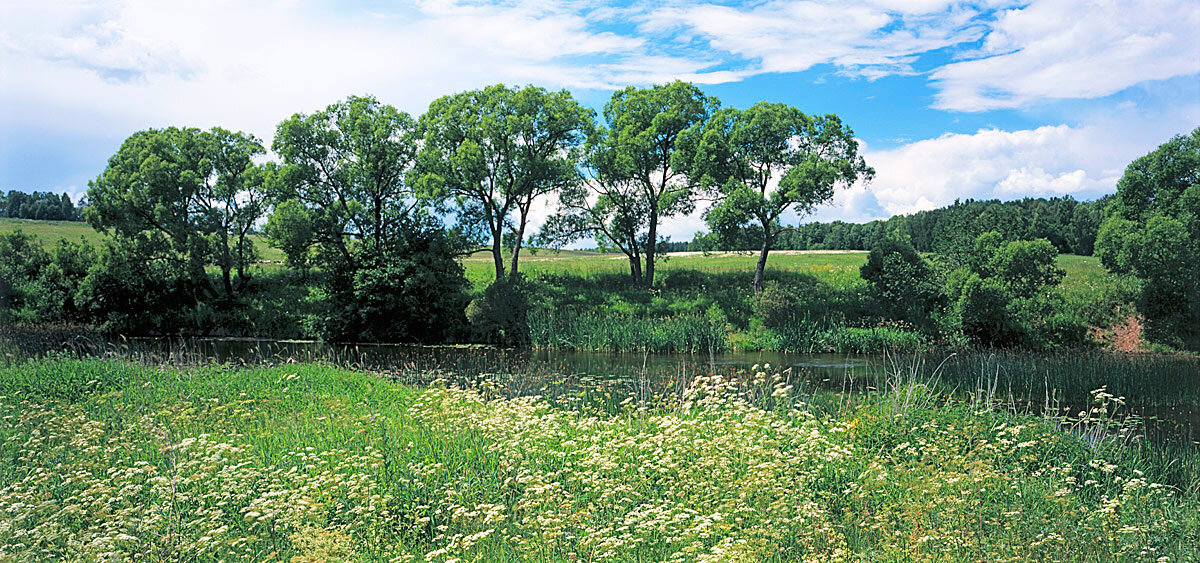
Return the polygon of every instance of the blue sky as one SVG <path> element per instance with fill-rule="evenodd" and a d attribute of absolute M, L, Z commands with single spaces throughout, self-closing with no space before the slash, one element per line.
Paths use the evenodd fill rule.
<path fill-rule="evenodd" d="M 0 189 L 51 190 L 80 195 L 126 136 L 139 129 L 177 125 L 230 128 L 252 132 L 269 144 L 276 123 L 293 113 L 313 111 L 347 95 L 368 93 L 417 116 L 438 95 L 499 82 L 566 88 L 587 105 L 600 109 L 614 88 L 683 79 L 696 82 L 727 105 L 745 107 L 761 100 L 789 103 L 809 113 L 836 113 L 856 131 L 877 179 L 842 192 L 814 215 L 819 219 L 863 220 L 946 205 L 956 199 L 1068 195 L 1087 200 L 1112 191 L 1126 163 L 1170 138 L 1200 125 L 1200 4 L 1193 0 L 1103 1 L 1063 0 L 952 2 L 937 0 L 776 0 L 765 2 L 584 2 L 569 0 L 350 2 L 287 0 L 190 2 L 6 0 L 0 12 Z M 703 222 L 695 215 L 671 220 L 663 227 L 676 240 L 688 238 Z"/>

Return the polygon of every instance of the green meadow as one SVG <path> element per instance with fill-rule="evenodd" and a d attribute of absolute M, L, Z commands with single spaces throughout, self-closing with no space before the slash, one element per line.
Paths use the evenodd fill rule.
<path fill-rule="evenodd" d="M 36 236 L 45 249 L 49 250 L 61 240 L 73 242 L 85 241 L 93 245 L 102 244 L 106 236 L 98 232 L 85 222 L 65 221 L 46 221 L 0 217 L 0 235 L 17 231 Z M 251 235 L 260 259 L 265 262 L 264 269 L 278 269 L 270 267 L 284 260 L 282 252 L 268 244 L 265 238 L 259 235 Z"/>

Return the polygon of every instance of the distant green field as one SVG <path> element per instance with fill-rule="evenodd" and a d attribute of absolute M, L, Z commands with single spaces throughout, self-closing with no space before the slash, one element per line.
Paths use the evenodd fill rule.
<path fill-rule="evenodd" d="M 840 286 L 860 283 L 858 271 L 866 259 L 866 251 L 776 251 L 769 256 L 768 268 L 811 274 L 819 279 Z M 623 254 L 606 254 L 594 252 L 541 250 L 534 254 L 523 252 L 520 262 L 520 270 L 527 275 L 548 274 L 572 274 L 584 277 L 608 274 L 628 274 L 629 263 Z M 741 272 L 751 276 L 758 256 L 751 252 L 721 252 L 706 254 L 695 252 L 668 253 L 656 266 L 657 273 L 684 270 L 692 270 L 711 274 Z M 485 286 L 494 279 L 494 268 L 490 253 L 480 251 L 463 261 L 467 276 L 476 287 Z"/>
<path fill-rule="evenodd" d="M 18 230 L 37 237 L 44 247 L 48 250 L 54 246 L 59 240 L 67 240 L 77 242 L 82 239 L 95 245 L 100 244 L 104 239 L 104 235 L 94 230 L 86 222 L 54 221 L 43 221 L 23 219 L 0 218 L 0 234 L 6 234 Z M 261 260 L 267 262 L 283 261 L 284 257 L 281 251 L 270 246 L 264 238 L 256 235 L 252 235 Z"/>
<path fill-rule="evenodd" d="M 866 260 L 867 251 L 774 251 L 769 257 L 767 269 L 809 274 L 834 286 L 847 286 L 862 283 L 859 270 Z M 603 274 L 629 273 L 629 265 L 624 255 L 581 251 L 561 251 L 541 250 L 534 254 L 523 252 L 520 264 L 521 271 L 527 274 L 572 274 L 587 277 Z M 757 259 L 755 252 L 720 252 L 707 255 L 693 252 L 669 253 L 665 260 L 657 264 L 657 272 L 692 270 L 708 273 L 746 272 L 749 281 Z M 1094 291 L 1096 287 L 1110 282 L 1110 276 L 1097 258 L 1089 256 L 1059 255 L 1058 264 L 1068 273 L 1062 285 L 1065 291 Z M 467 275 L 476 287 L 486 286 L 494 277 L 494 268 L 490 253 L 481 250 L 463 261 Z"/>
<path fill-rule="evenodd" d="M 805 273 L 837 286 L 846 286 L 861 283 L 858 271 L 866 259 L 866 251 L 775 251 L 769 256 L 768 269 Z M 521 271 L 527 274 L 574 274 L 582 277 L 627 273 L 629 266 L 624 255 L 587 251 L 543 250 L 523 251 L 520 263 Z M 757 258 L 755 252 L 725 252 L 708 254 L 687 252 L 669 254 L 656 266 L 659 272 L 690 270 L 712 273 L 752 272 Z M 104 237 L 85 223 L 0 218 L 0 234 L 19 230 L 34 235 L 49 249 L 60 239 L 76 241 L 82 239 L 98 245 Z M 1068 292 L 1093 292 L 1110 281 L 1110 276 L 1096 257 L 1061 255 L 1058 264 L 1068 272 L 1062 288 Z M 480 251 L 463 260 L 467 276 L 476 288 L 487 286 L 495 276 L 490 251 Z M 253 236 L 261 258 L 264 262 L 279 262 L 284 259 L 282 252 L 268 245 L 263 237 Z M 263 264 L 268 269 L 274 269 L 275 264 Z"/>

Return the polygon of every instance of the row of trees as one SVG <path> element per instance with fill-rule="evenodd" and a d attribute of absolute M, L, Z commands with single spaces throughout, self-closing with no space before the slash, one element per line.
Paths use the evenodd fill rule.
<path fill-rule="evenodd" d="M 0 192 L 0 217 L 40 220 L 67 221 L 82 221 L 82 214 L 66 193 L 60 195 L 49 192 L 36 192 L 28 193 L 12 190 L 6 194 Z"/>
<path fill-rule="evenodd" d="M 747 109 L 721 108 L 717 99 L 705 96 L 692 85 L 679 82 L 649 89 L 628 88 L 615 94 L 604 110 L 606 124 L 591 130 L 581 158 L 584 181 L 565 184 L 559 194 L 560 210 L 548 223 L 538 241 L 554 245 L 588 236 L 627 255 L 634 283 L 653 284 L 656 253 L 664 241 L 656 234 L 661 218 L 693 211 L 698 200 L 712 201 L 705 219 L 724 236 L 757 230 L 759 256 L 752 284 L 756 292 L 763 288 L 765 266 L 778 234 L 785 229 L 781 218 L 790 210 L 802 215 L 832 198 L 835 189 L 871 179 L 873 171 L 858 154 L 853 132 L 835 115 L 811 116 L 787 105 L 762 102 Z"/>
<path fill-rule="evenodd" d="M 1081 202 L 1067 196 L 1050 198 L 1027 198 L 1009 201 L 991 200 L 964 200 L 945 207 L 863 223 L 833 222 L 810 222 L 777 233 L 775 248 L 793 250 L 869 250 L 882 243 L 893 232 L 903 233 L 919 252 L 963 254 L 970 250 L 976 237 L 987 232 L 997 231 L 1008 240 L 1046 239 L 1062 253 L 1091 256 L 1105 207 L 1112 200 L 1110 195 L 1095 201 Z M 716 230 L 697 234 L 691 243 L 673 245 L 680 250 L 756 250 L 761 243 L 762 235 L 760 229 L 747 229 L 728 234 Z"/>
<path fill-rule="evenodd" d="M 85 220 L 112 240 L 96 259 L 115 271 L 156 273 L 161 279 L 141 285 L 106 276 L 114 293 L 130 293 L 112 313 L 128 325 L 128 310 L 138 310 L 136 292 L 158 287 L 182 307 L 200 310 L 236 308 L 252 285 L 251 265 L 258 259 L 250 234 L 268 217 L 263 231 L 302 277 L 315 265 L 326 315 L 313 332 L 332 338 L 442 341 L 463 316 L 468 286 L 456 258 L 482 246 L 491 250 L 497 282 L 510 283 L 518 278 L 522 246 L 529 239 L 558 246 L 587 236 L 622 250 L 629 257 L 632 282 L 647 287 L 653 284 L 660 223 L 666 217 L 691 211 L 701 199 L 714 201 L 712 220 L 728 231 L 755 225 L 766 230 L 753 286 L 761 290 L 767 257 L 785 210 L 805 211 L 830 198 L 834 189 L 871 176 L 850 131 L 835 115 L 811 116 L 781 104 L 759 104 L 744 111 L 725 107 L 690 83 L 676 82 L 647 88 L 627 88 L 614 93 L 600 121 L 566 91 L 498 85 L 438 98 L 418 119 L 370 97 L 351 97 L 310 114 L 297 113 L 279 124 L 270 147 L 280 160 L 266 161 L 266 145 L 254 136 L 222 129 L 169 128 L 140 131 L 127 139 L 89 189 Z M 554 201 L 557 211 L 540 233 L 527 232 L 536 201 Z"/>
<path fill-rule="evenodd" d="M 849 130 L 835 115 L 811 116 L 782 104 L 761 103 L 745 110 L 724 107 L 690 83 L 676 82 L 667 85 L 619 90 L 605 107 L 603 124 L 567 92 L 498 85 L 438 98 L 418 120 L 370 97 L 352 97 L 313 114 L 297 114 L 279 124 L 272 148 L 282 162 L 257 164 L 265 149 L 253 136 L 224 130 L 167 129 L 143 131 L 129 138 L 90 189 L 89 223 L 126 241 L 144 257 L 174 261 L 201 281 L 204 266 L 216 266 L 222 273 L 221 287 L 206 290 L 215 297 L 234 298 L 248 280 L 247 264 L 255 258 L 246 235 L 271 206 L 277 211 L 265 230 L 295 265 L 305 269 L 311 257 L 349 272 L 359 271 L 369 256 L 393 247 L 405 228 L 428 221 L 417 218 L 454 214 L 458 222 L 445 234 L 458 251 L 486 240 L 493 255 L 496 279 L 516 276 L 534 202 L 551 195 L 558 209 L 536 240 L 556 246 L 590 236 L 627 254 L 633 283 L 653 285 L 660 222 L 666 217 L 691 211 L 701 197 L 715 202 L 707 216 L 724 233 L 753 226 L 764 233 L 753 284 L 761 290 L 767 258 L 787 210 L 806 211 L 831 198 L 835 188 L 872 177 Z"/>

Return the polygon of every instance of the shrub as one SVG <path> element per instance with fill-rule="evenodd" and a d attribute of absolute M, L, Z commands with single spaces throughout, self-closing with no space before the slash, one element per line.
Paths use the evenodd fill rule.
<path fill-rule="evenodd" d="M 357 262 L 337 261 L 329 264 L 327 312 L 317 327 L 323 337 L 335 341 L 355 341 L 442 343 L 458 335 L 466 325 L 465 311 L 468 301 L 468 282 L 444 231 L 426 224 L 416 224 L 402 230 L 395 241 L 382 249 L 367 241 L 355 250 Z"/>
<path fill-rule="evenodd" d="M 521 276 L 515 279 L 503 279 L 495 281 L 484 290 L 482 294 L 471 302 L 466 311 L 467 318 L 471 325 L 474 339 L 479 342 L 509 346 L 527 346 L 530 340 L 528 316 L 530 306 L 527 284 Z"/>
<path fill-rule="evenodd" d="M 771 329 L 779 329 L 794 323 L 800 316 L 800 297 L 794 289 L 783 286 L 776 282 L 771 282 L 755 297 L 754 306 L 754 314 L 762 320 L 764 326 Z"/>
<path fill-rule="evenodd" d="M 906 321 L 918 327 L 930 329 L 934 326 L 934 317 L 945 308 L 946 302 L 943 290 L 932 267 L 916 251 L 908 240 L 895 236 L 888 236 L 870 251 L 867 262 L 860 270 L 860 275 L 868 282 L 873 297 L 885 315 L 893 319 Z"/>

